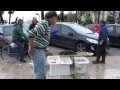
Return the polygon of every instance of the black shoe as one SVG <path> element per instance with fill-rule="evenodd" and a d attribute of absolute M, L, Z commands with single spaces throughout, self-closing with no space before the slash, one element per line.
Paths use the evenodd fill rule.
<path fill-rule="evenodd" d="M 101 61 L 98 63 L 102 63 L 105 64 L 105 61 Z"/>
<path fill-rule="evenodd" d="M 95 64 L 98 64 L 100 62 L 96 61 L 92 61 L 94 65 Z"/>
<path fill-rule="evenodd" d="M 20 59 L 20 62 L 25 63 L 26 61 L 24 59 Z"/>

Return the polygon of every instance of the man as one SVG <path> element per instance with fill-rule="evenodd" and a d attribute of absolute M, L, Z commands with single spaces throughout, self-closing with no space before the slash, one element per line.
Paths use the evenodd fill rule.
<path fill-rule="evenodd" d="M 29 30 L 33 29 L 38 22 L 36 17 L 33 17 L 32 23 L 29 28 Z"/>
<path fill-rule="evenodd" d="M 97 56 L 96 61 L 93 61 L 94 64 L 101 63 L 105 63 L 106 52 L 106 48 L 108 43 L 108 31 L 105 25 L 105 21 L 101 21 L 100 23 L 100 27 L 101 29 L 100 30 L 98 42 L 97 50 L 96 54 Z M 99 61 L 101 56 L 102 56 L 102 61 Z"/>
<path fill-rule="evenodd" d="M 22 30 L 23 25 L 23 21 L 24 20 L 20 19 L 18 20 L 18 24 L 15 25 L 13 31 L 12 38 L 13 42 L 17 44 L 19 48 L 20 56 L 20 62 L 24 62 L 22 63 L 27 62 L 22 58 L 24 58 L 24 54 L 22 53 L 24 53 L 24 49 L 23 42 L 28 42 L 28 40 L 26 34 L 23 33 L 23 28 Z"/>
<path fill-rule="evenodd" d="M 49 44 L 50 36 L 50 30 L 49 25 L 55 25 L 57 20 L 57 13 L 55 11 L 51 11 L 47 13 L 46 12 L 45 19 L 45 20 L 40 21 L 35 27 L 34 29 L 29 30 L 29 36 L 28 34 L 29 40 L 28 38 L 29 42 L 29 48 L 28 52 L 32 59 L 33 63 L 34 71 L 35 75 L 35 79 L 44 79 L 46 70 L 46 59 L 45 54 L 46 56 L 45 51 L 46 49 Z"/>

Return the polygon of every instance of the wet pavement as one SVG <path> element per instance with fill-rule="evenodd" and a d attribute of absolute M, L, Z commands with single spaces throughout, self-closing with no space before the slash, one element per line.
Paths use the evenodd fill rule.
<path fill-rule="evenodd" d="M 50 77 L 49 72 L 48 70 L 48 78 L 51 79 L 57 79 L 55 78 L 62 79 L 120 79 L 120 56 L 107 56 L 106 59 L 106 63 L 104 64 L 98 63 L 100 64 L 91 64 L 93 63 L 91 62 L 95 60 L 95 57 L 86 57 L 91 61 L 89 62 L 91 63 L 87 64 L 86 69 L 86 73 L 84 74 L 80 74 L 75 72 L 74 77 L 73 75 L 59 76 Z"/>
<path fill-rule="evenodd" d="M 84 74 L 80 74 L 75 72 L 75 71 L 71 66 L 70 70 L 71 68 L 71 74 L 73 75 L 66 75 L 56 76 L 50 77 L 49 66 L 47 66 L 46 80 L 47 79 L 120 79 L 120 57 L 119 55 L 115 56 L 109 56 L 109 54 L 106 58 L 106 63 L 104 64 L 98 63 L 100 64 L 92 64 L 92 60 L 93 61 L 97 58 L 93 57 L 86 57 L 91 61 L 89 62 L 91 63 L 87 64 L 86 69 L 86 73 Z M 32 64 L 32 62 L 28 57 L 27 55 L 25 58 L 26 61 L 27 59 L 27 63 L 22 63 L 17 60 L 13 57 L 7 56 L 9 55 L 4 54 L 5 58 L 5 60 L 2 60 L 0 57 L 0 79 L 33 79 L 34 75 Z M 59 51 L 58 49 L 57 53 Z"/>

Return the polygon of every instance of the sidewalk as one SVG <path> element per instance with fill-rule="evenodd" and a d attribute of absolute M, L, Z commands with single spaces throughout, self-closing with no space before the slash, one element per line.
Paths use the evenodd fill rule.
<path fill-rule="evenodd" d="M 83 75 L 77 74 L 73 77 L 72 75 L 61 76 L 51 77 L 50 78 L 49 71 L 50 70 L 47 70 L 46 79 L 120 79 L 120 56 L 107 56 L 106 59 L 106 63 L 104 64 L 92 64 L 92 60 L 95 60 L 95 57 L 87 57 L 90 61 L 90 62 L 87 66 L 87 72 L 84 74 Z M 0 58 L 0 79 L 33 79 L 33 74 L 34 76 L 33 69 L 33 68 L 31 64 L 31 60 L 27 57 L 24 59 L 27 60 L 27 63 L 21 63 L 14 58 L 10 57 L 7 58 L 9 59 L 3 60 Z"/>
<path fill-rule="evenodd" d="M 120 79 L 120 56 L 107 56 L 106 59 L 106 63 L 104 64 L 99 64 L 101 63 L 97 64 L 92 64 L 92 61 L 96 59 L 95 57 L 87 57 L 90 61 L 91 62 L 87 65 L 86 72 L 85 74 L 77 74 L 73 77 L 72 75 L 61 76 L 51 77 L 48 75 L 47 74 L 48 79 L 57 79 L 55 78 L 62 79 Z"/>

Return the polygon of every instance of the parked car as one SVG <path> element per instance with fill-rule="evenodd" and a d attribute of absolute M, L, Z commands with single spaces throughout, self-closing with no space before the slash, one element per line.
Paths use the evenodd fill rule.
<path fill-rule="evenodd" d="M 99 33 L 100 29 L 100 25 L 98 24 L 89 24 L 85 26 L 87 27 L 86 28 L 90 29 L 91 31 Z"/>
<path fill-rule="evenodd" d="M 13 25 L 11 24 L 7 24 L 5 25 L 0 25 L 0 47 L 2 47 L 11 42 L 12 42 L 12 37 Z"/>
<path fill-rule="evenodd" d="M 12 33 L 14 26 L 13 28 L 13 24 L 3 24 L 5 25 L 0 25 L 0 47 L 2 47 L 6 45 L 7 44 L 11 43 L 12 41 Z M 26 26 L 23 27 L 23 32 L 26 34 L 28 34 L 26 28 Z M 28 26 L 27 25 L 27 27 L 28 27 Z"/>
<path fill-rule="evenodd" d="M 115 45 L 120 46 L 120 25 L 118 24 L 108 24 L 106 25 L 108 30 L 108 35 L 110 43 L 110 45 Z"/>
<path fill-rule="evenodd" d="M 96 48 L 98 43 L 98 33 L 94 33 L 90 30 L 85 27 L 82 26 L 78 24 L 67 23 L 57 22 L 59 23 L 55 23 L 57 24 L 51 28 L 51 32 L 50 43 L 51 45 L 55 45 L 63 47 L 68 48 L 75 51 L 89 51 L 94 53 L 96 52 Z"/>

